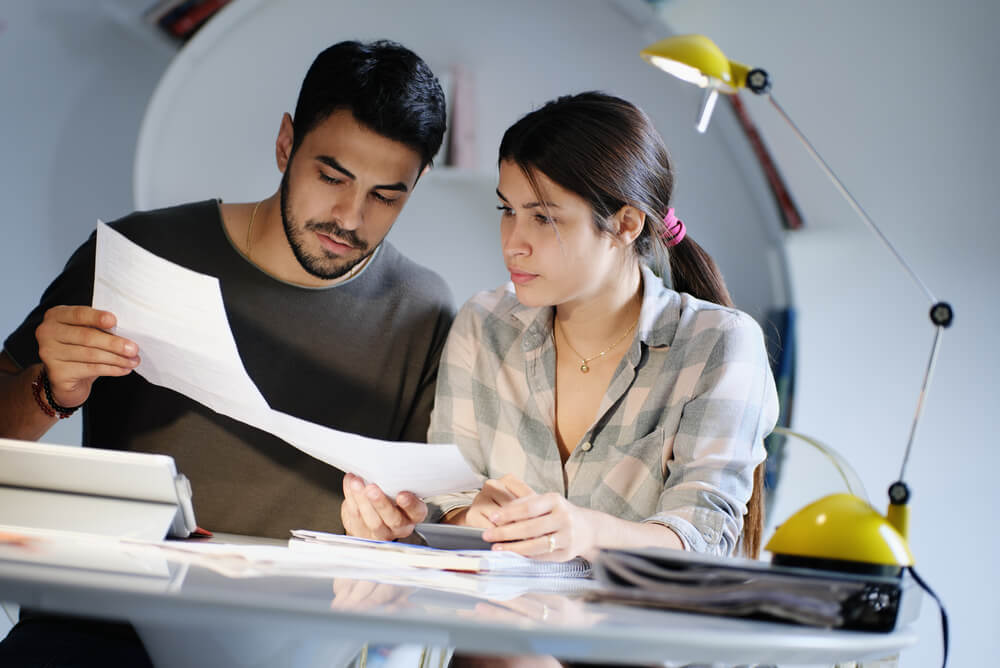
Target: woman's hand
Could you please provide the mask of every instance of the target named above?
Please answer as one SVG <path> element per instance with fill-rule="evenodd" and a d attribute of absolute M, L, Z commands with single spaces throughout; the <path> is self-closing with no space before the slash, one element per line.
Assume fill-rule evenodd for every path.
<path fill-rule="evenodd" d="M 484 513 L 485 519 L 495 525 L 484 532 L 483 539 L 494 543 L 493 550 L 509 550 L 525 556 L 551 561 L 563 561 L 592 552 L 596 548 L 599 514 L 572 504 L 558 493 L 535 494 L 527 485 L 511 476 L 503 478 L 505 488 L 518 497 Z"/>
<path fill-rule="evenodd" d="M 341 507 L 341 518 L 346 532 L 351 536 L 380 540 L 393 540 L 409 536 L 417 523 L 421 522 L 427 517 L 428 511 L 426 504 L 418 497 L 410 492 L 402 492 L 393 499 L 388 498 L 377 485 L 371 484 L 366 485 L 361 478 L 353 474 L 347 473 L 343 480 L 344 501 Z"/>
<path fill-rule="evenodd" d="M 497 511 L 508 503 L 522 497 L 536 494 L 532 489 L 510 474 L 498 480 L 488 479 L 469 507 L 445 520 L 448 523 L 483 528 L 489 528 L 495 526 L 494 522 L 490 520 L 489 516 Z"/>

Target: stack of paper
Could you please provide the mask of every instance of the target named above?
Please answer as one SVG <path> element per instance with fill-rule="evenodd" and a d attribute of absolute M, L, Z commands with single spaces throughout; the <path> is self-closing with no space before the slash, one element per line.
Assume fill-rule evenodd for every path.
<path fill-rule="evenodd" d="M 421 568 L 497 575 L 584 578 L 590 575 L 590 565 L 585 559 L 579 558 L 564 562 L 546 562 L 528 558 L 511 552 L 484 550 L 442 550 L 423 546 L 392 542 L 371 540 L 308 530 L 293 530 L 289 546 L 294 551 L 303 551 L 324 555 L 330 562 L 348 565 L 366 564 L 375 567 L 400 567 Z"/>
<path fill-rule="evenodd" d="M 881 631 L 890 631 L 895 627 L 902 589 L 899 577 L 854 574 L 777 566 L 758 561 L 710 557 L 672 550 L 650 548 L 641 550 L 603 550 L 594 562 L 595 574 L 603 586 L 594 596 L 598 598 L 677 610 L 734 616 L 763 618 L 823 627 Z"/>

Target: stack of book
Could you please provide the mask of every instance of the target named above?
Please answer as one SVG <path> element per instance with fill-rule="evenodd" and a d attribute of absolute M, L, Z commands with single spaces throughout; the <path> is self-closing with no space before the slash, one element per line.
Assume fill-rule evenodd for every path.
<path fill-rule="evenodd" d="M 148 23 L 156 25 L 173 38 L 182 41 L 186 41 L 212 16 L 231 0 L 158 0 L 144 13 L 144 18 Z"/>
<path fill-rule="evenodd" d="M 889 632 L 916 618 L 919 607 L 919 590 L 907 579 L 896 576 L 869 575 L 781 566 L 745 559 L 726 559 L 670 550 L 649 548 L 638 550 L 603 550 L 595 560 L 593 567 L 601 587 L 593 596 L 600 599 L 682 611 L 773 620 L 820 627 Z"/>

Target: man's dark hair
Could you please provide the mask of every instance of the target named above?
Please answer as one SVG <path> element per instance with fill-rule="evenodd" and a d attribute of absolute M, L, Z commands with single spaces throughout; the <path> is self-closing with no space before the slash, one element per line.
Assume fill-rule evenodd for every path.
<path fill-rule="evenodd" d="M 350 109 L 358 122 L 383 136 L 411 147 L 421 155 L 423 165 L 430 164 L 441 145 L 446 123 L 446 110 L 444 94 L 436 77 L 425 62 L 410 50 L 395 42 L 381 40 L 373 42 L 344 41 L 329 47 L 316 57 L 303 80 L 293 119 L 294 127 L 293 154 L 308 133 L 339 109 Z"/>

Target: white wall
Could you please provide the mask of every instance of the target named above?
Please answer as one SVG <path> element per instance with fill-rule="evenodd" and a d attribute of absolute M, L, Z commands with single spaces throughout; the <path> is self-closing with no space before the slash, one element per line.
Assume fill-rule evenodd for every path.
<path fill-rule="evenodd" d="M 689 132 L 699 92 L 687 89 L 665 96 L 663 76 L 638 57 L 640 48 L 664 35 L 665 27 L 641 0 L 614 2 L 602 0 L 517 0 L 456 3 L 449 0 L 379 0 L 375 2 L 315 0 L 243 0 L 229 6 L 188 44 L 168 70 L 151 103 L 136 156 L 136 200 L 141 209 L 208 197 L 249 201 L 273 192 L 279 176 L 274 164 L 273 140 L 282 113 L 291 109 L 304 71 L 320 49 L 340 39 L 394 38 L 416 51 L 438 72 L 447 73 L 459 63 L 473 75 L 476 141 L 471 172 L 458 179 L 430 177 L 420 184 L 389 237 L 405 252 L 444 274 L 460 304 L 475 291 L 507 280 L 499 251 L 495 204 L 496 150 L 504 130 L 521 115 L 558 95 L 598 88 L 627 97 L 646 109 L 665 138 L 678 163 L 677 209 L 694 236 L 714 254 L 730 280 L 736 303 L 762 319 L 768 306 L 784 302 L 783 285 L 773 279 L 767 261 L 784 268 L 777 218 L 758 169 L 748 170 L 730 158 L 753 159 L 728 109 L 719 110 L 719 132 L 707 140 Z M 725 189 L 732 197 L 714 198 L 717 188 Z M 471 271 L 463 271 L 455 256 L 461 256 Z"/>
<path fill-rule="evenodd" d="M 998 576 L 994 563 L 1000 544 L 992 520 L 1000 448 L 996 447 L 1000 353 L 996 344 L 999 321 L 996 292 L 1000 238 L 995 202 L 999 95 L 991 77 L 1000 57 L 993 29 L 1000 23 L 1000 3 L 984 0 L 940 2 L 902 0 L 815 2 L 796 0 L 675 0 L 664 5 L 664 17 L 678 33 L 699 32 L 712 37 L 730 58 L 767 69 L 774 79 L 774 94 L 939 299 L 949 299 L 957 313 L 955 324 L 947 332 L 906 477 L 913 491 L 911 544 L 919 570 L 944 599 L 951 616 L 952 666 L 993 665 L 1000 654 Z M 932 339 L 926 301 L 829 184 L 764 100 L 747 100 L 805 216 L 809 229 L 788 235 L 788 247 L 800 315 L 798 391 L 795 398 L 793 425 L 837 447 L 859 472 L 877 508 L 885 509 L 885 489 L 898 473 Z M 935 605 L 925 598 L 917 648 L 903 653 L 904 668 L 940 666 L 940 632 Z M 801 503 L 829 491 L 805 470 L 798 480 L 784 479 L 782 494 Z"/>
<path fill-rule="evenodd" d="M 131 211 L 131 168 L 139 124 L 149 96 L 173 52 L 142 31 L 137 21 L 143 2 L 130 10 L 124 0 L 115 3 L 72 0 L 0 0 L 0 333 L 0 343 L 18 325 L 72 252 L 93 229 L 97 218 L 112 219 Z M 74 416 L 49 432 L 48 441 L 72 444 L 79 443 L 79 418 Z"/>
<path fill-rule="evenodd" d="M 0 340 L 7 336 L 37 302 L 38 297 L 72 252 L 90 233 L 98 216 L 111 220 L 132 210 L 131 169 L 136 137 L 144 108 L 155 84 L 173 52 L 134 23 L 140 9 L 131 9 L 126 2 L 81 2 L 77 0 L 0 0 Z M 79 444 L 81 419 L 77 416 L 55 426 L 46 437 L 49 442 Z M 17 606 L 0 604 L 0 638 L 5 636 Z"/>

